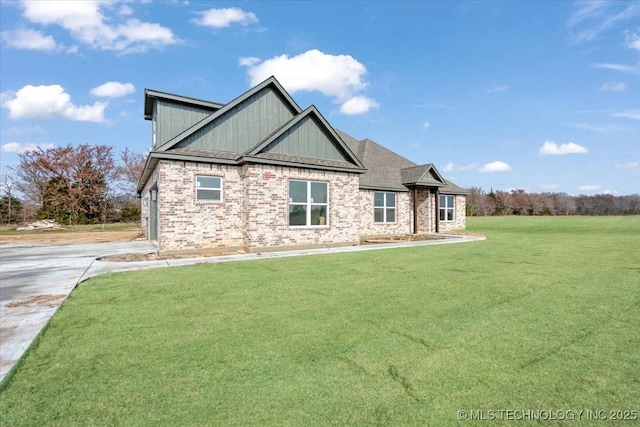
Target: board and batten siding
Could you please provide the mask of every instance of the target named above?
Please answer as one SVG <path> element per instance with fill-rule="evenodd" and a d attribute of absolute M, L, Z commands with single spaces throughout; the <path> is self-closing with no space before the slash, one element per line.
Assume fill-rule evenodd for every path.
<path fill-rule="evenodd" d="M 241 153 L 246 151 L 255 146 L 257 141 L 261 141 L 292 119 L 295 114 L 280 95 L 273 88 L 268 88 L 251 96 L 184 140 L 176 147 L 183 148 Z"/>
<path fill-rule="evenodd" d="M 342 160 L 348 160 L 348 158 L 339 147 L 335 144 L 330 136 L 322 129 L 322 125 L 315 118 L 307 116 L 294 126 L 268 145 L 264 151 L 274 153 L 321 159 Z"/>
<path fill-rule="evenodd" d="M 161 100 L 157 100 L 155 105 L 156 111 L 154 116 L 156 135 L 155 149 L 161 146 L 182 132 L 214 113 L 209 110 L 188 105 L 174 103 Z"/>

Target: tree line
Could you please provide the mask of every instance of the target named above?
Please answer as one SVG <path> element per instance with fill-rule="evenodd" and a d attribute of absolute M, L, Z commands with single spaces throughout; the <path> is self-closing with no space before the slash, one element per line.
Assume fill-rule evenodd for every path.
<path fill-rule="evenodd" d="M 140 209 L 136 196 L 136 186 L 144 166 L 145 156 L 125 149 L 115 158 L 112 146 L 83 144 L 78 146 L 68 146 L 31 150 L 19 154 L 19 164 L 2 177 L 0 184 L 2 188 L 2 198 L 0 198 L 0 223 L 7 224 L 26 222 L 36 219 L 52 219 L 64 225 L 139 221 Z"/>
<path fill-rule="evenodd" d="M 0 179 L 2 194 L 0 201 L 0 224 L 12 224 L 26 222 L 36 219 L 52 219 L 64 225 L 116 222 L 137 222 L 140 217 L 140 207 L 136 195 L 136 188 L 145 163 L 145 156 L 125 149 L 115 156 L 111 145 L 77 145 L 27 151 L 19 155 L 19 163 Z M 640 195 L 618 196 L 607 194 L 573 196 L 563 193 L 528 193 L 522 190 L 484 192 L 480 187 L 471 187 L 467 196 L 466 209 L 467 216 L 534 215 L 627 215 L 640 214 Z"/>
<path fill-rule="evenodd" d="M 466 212 L 468 216 L 482 216 L 525 215 L 529 216 L 542 215 L 640 215 L 640 195 L 615 196 L 611 194 L 584 195 L 572 196 L 565 193 L 528 193 L 523 190 L 501 191 L 491 189 L 488 193 L 477 187 L 473 187 L 468 190 L 470 194 L 466 197 Z"/>

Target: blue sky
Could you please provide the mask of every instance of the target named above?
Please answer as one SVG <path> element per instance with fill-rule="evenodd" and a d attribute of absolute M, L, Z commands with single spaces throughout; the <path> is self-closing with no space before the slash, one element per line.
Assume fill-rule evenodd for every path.
<path fill-rule="evenodd" d="M 136 2 L 49 1 L 0 3 L 0 168 L 4 174 L 17 163 L 20 150 L 87 143 L 113 145 L 117 153 L 126 147 L 135 152 L 145 153 L 151 145 L 151 123 L 142 119 L 145 87 L 225 104 L 271 75 L 275 75 L 302 108 L 314 104 L 332 125 L 360 139 L 369 138 L 419 164 L 434 163 L 441 173 L 461 186 L 500 190 L 523 189 L 529 192 L 565 192 L 571 194 L 610 193 L 620 195 L 640 193 L 640 1 L 438 2 L 365 1 L 345 2 L 196 1 Z"/>

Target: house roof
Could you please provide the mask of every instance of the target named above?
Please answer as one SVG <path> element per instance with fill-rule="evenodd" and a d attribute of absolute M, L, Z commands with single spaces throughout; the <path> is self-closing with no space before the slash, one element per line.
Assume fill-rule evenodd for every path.
<path fill-rule="evenodd" d="M 428 164 L 402 169 L 401 174 L 403 185 L 410 186 L 421 186 L 440 187 L 445 186 L 445 181 L 432 163 Z"/>
<path fill-rule="evenodd" d="M 163 92 L 151 89 L 145 89 L 144 112 L 144 116 L 146 120 L 151 120 L 153 115 L 153 104 L 154 100 L 159 99 L 175 102 L 181 104 L 190 105 L 216 111 L 224 107 L 224 104 L 174 94 L 166 92 Z"/>
<path fill-rule="evenodd" d="M 226 104 L 222 104 L 148 89 L 145 92 L 145 119 L 153 119 L 153 104 L 157 99 L 207 109 L 212 113 L 181 132 L 150 152 L 137 190 L 141 191 L 160 159 L 232 164 L 259 163 L 360 173 L 360 188 L 391 191 L 405 191 L 414 186 L 439 187 L 440 191 L 455 194 L 468 194 L 465 190 L 444 179 L 433 164 L 419 165 L 368 139 L 358 140 L 347 134 L 333 128 L 313 105 L 303 111 L 273 76 Z M 235 108 L 267 88 L 273 89 L 280 97 L 281 107 L 293 113 L 292 117 L 269 134 L 246 149 L 247 145 L 238 152 L 216 150 L 216 144 L 203 147 L 190 146 L 189 139 L 216 126 L 216 120 L 228 113 L 235 114 Z M 296 148 L 296 143 L 300 144 L 300 136 L 294 137 L 304 126 L 310 126 L 316 130 L 314 142 L 324 144 L 324 152 L 301 147 Z M 292 142 L 282 143 L 292 137 Z M 302 143 L 309 145 L 309 140 Z M 224 150 L 231 147 L 225 145 Z"/>
<path fill-rule="evenodd" d="M 360 178 L 360 188 L 369 189 L 395 191 L 408 191 L 408 187 L 419 186 L 437 187 L 441 193 L 465 195 L 469 192 L 443 178 L 433 164 L 418 165 L 369 139 L 359 140 L 339 130 L 335 131 L 358 157 L 367 170 Z"/>
<path fill-rule="evenodd" d="M 445 179 L 446 185 L 438 190 L 441 192 L 439 193 L 444 194 L 464 195 L 468 195 L 471 193 L 467 190 L 462 188 L 450 181 Z"/>

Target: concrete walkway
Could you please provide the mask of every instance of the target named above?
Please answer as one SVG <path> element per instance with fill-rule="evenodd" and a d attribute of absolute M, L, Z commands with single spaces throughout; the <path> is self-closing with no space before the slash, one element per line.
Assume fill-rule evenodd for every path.
<path fill-rule="evenodd" d="M 1 382 L 50 320 L 57 309 L 76 286 L 81 282 L 102 273 L 207 263 L 216 263 L 286 257 L 387 249 L 405 247 L 459 243 L 484 240 L 480 237 L 462 236 L 440 236 L 447 238 L 432 240 L 317 249 L 269 252 L 193 258 L 127 262 L 111 262 L 97 260 L 110 255 L 141 253 L 155 253 L 155 247 L 148 241 L 70 245 L 24 245 L 16 244 L 0 245 L 0 380 Z"/>

